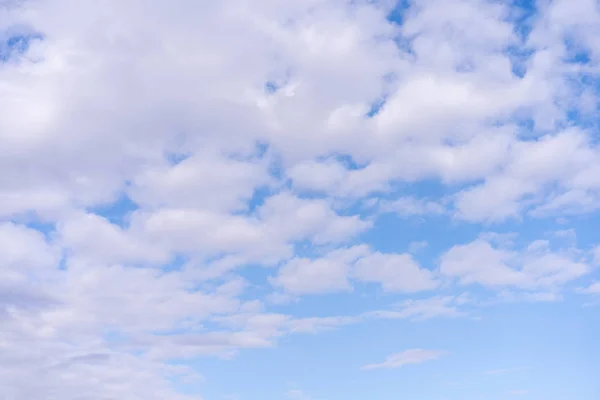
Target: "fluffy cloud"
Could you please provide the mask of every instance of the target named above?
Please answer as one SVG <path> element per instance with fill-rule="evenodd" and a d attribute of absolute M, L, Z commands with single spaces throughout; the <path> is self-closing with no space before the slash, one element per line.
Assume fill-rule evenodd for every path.
<path fill-rule="evenodd" d="M 443 275 L 459 279 L 462 284 L 478 284 L 490 287 L 514 287 L 524 289 L 558 289 L 563 285 L 587 274 L 591 271 L 590 265 L 576 253 L 552 251 L 548 242 L 540 240 L 532 243 L 521 252 L 510 249 L 495 247 L 490 243 L 482 238 L 468 244 L 455 246 L 441 256 L 439 271 Z"/>
<path fill-rule="evenodd" d="M 226 212 L 246 209 L 248 201 L 252 198 L 255 189 L 261 186 L 268 185 L 270 181 L 265 160 L 241 160 L 220 155 L 215 151 L 208 150 L 199 152 L 173 165 L 166 160 L 160 164 L 141 172 L 132 183 L 129 192 L 132 200 L 142 207 L 195 208 L 200 208 Z"/>
<path fill-rule="evenodd" d="M 151 263 L 156 264 L 168 263 L 169 259 L 169 253 L 167 249 L 147 240 L 135 236 L 104 218 L 95 214 L 79 214 L 63 220 L 57 226 L 58 241 L 64 249 L 68 249 L 72 257 L 82 258 L 108 264 L 116 263 L 137 264 Z"/>
<path fill-rule="evenodd" d="M 356 290 L 370 283 L 397 295 L 474 284 L 501 291 L 501 298 L 522 300 L 559 298 L 563 287 L 591 271 L 591 262 L 577 249 L 556 250 L 540 241 L 523 248 L 503 246 L 485 238 L 443 249 L 438 270 L 428 270 L 420 258 L 362 243 L 383 211 L 405 216 L 452 215 L 456 223 L 565 216 L 596 211 L 600 202 L 600 152 L 589 122 L 594 119 L 598 99 L 589 78 L 597 76 L 599 14 L 593 1 L 543 3 L 527 37 L 520 34 L 510 8 L 498 2 L 425 0 L 410 5 L 399 24 L 388 18 L 394 2 L 315 0 L 296 2 L 225 0 L 213 3 L 178 0 L 170 4 L 135 0 L 85 2 L 72 0 L 0 1 L 0 272 L 0 386 L 8 399 L 189 399 L 172 388 L 179 378 L 194 376 L 196 372 L 173 367 L 172 360 L 185 357 L 230 356 L 240 349 L 274 346 L 286 334 L 318 332 L 375 317 L 415 319 L 465 316 L 466 296 L 433 294 L 425 299 L 403 299 L 394 309 L 356 316 L 298 317 L 266 310 L 261 293 L 273 291 L 281 297 Z M 379 366 L 398 366 L 437 355 L 423 350 L 395 355 Z M 241 269 L 272 267 L 264 281 Z M 421 182 L 440 184 L 443 194 L 423 193 Z M 584 49 L 592 63 L 584 65 L 575 61 L 577 49 Z M 382 207 L 365 210 L 357 206 L 368 199 Z M 584 291 L 597 292 L 595 283 Z"/>
<path fill-rule="evenodd" d="M 520 215 L 523 209 L 532 209 L 532 214 L 537 215 L 559 212 L 563 213 L 580 212 L 594 204 L 586 204 L 585 198 L 594 192 L 587 192 L 595 187 L 596 183 L 590 182 L 588 178 L 600 163 L 600 153 L 591 147 L 589 134 L 575 130 L 566 130 L 554 135 L 543 137 L 531 143 L 525 142 L 514 144 L 509 158 L 501 171 L 486 178 L 485 183 L 465 190 L 458 194 L 456 204 L 459 216 L 472 220 L 499 220 Z M 549 195 L 549 201 L 540 196 L 547 194 L 547 188 L 552 185 L 560 187 L 560 192 Z"/>
<path fill-rule="evenodd" d="M 297 258 L 290 261 L 281 268 L 277 276 L 271 279 L 271 283 L 277 287 L 282 287 L 288 292 L 295 295 L 342 291 L 346 291 L 352 288 L 350 279 L 360 282 L 380 284 L 384 291 L 394 292 L 413 293 L 436 288 L 438 284 L 432 272 L 422 267 L 414 260 L 410 254 L 386 254 L 373 251 L 364 245 L 350 248 L 332 251 L 323 257 L 314 259 L 302 258 Z"/>
<path fill-rule="evenodd" d="M 351 286 L 348 279 L 351 267 L 357 259 L 369 253 L 369 249 L 365 246 L 358 246 L 341 250 L 336 250 L 328 254 L 324 257 L 316 259 L 298 258 L 292 259 L 281 268 L 277 276 L 271 279 L 271 283 L 276 286 L 284 288 L 288 292 L 295 295 L 350 290 Z"/>
<path fill-rule="evenodd" d="M 25 275 L 36 270 L 41 271 L 48 270 L 50 273 L 61 258 L 60 248 L 49 243 L 42 233 L 36 230 L 9 222 L 0 223 L 0 245 L 3 250 L 0 256 L 0 262 L 3 266 L 3 270 L 6 276 L 10 277 L 12 273 Z"/>
<path fill-rule="evenodd" d="M 437 288 L 438 284 L 430 271 L 422 267 L 408 254 L 386 254 L 375 252 L 360 259 L 356 264 L 354 273 L 357 279 L 366 282 L 372 282 L 379 283 L 385 291 L 410 293 Z"/>

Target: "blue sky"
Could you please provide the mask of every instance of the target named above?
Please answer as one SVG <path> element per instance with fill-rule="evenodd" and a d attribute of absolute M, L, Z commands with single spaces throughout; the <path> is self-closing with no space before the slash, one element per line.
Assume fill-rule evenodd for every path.
<path fill-rule="evenodd" d="M 600 8 L 595 0 L 509 1 L 475 0 L 353 1 L 346 0 L 174 2 L 42 0 L 0 2 L 0 327 L 0 397 L 10 400 L 265 400 L 400 400 L 592 400 L 599 399 L 600 333 L 600 154 L 598 129 Z"/>

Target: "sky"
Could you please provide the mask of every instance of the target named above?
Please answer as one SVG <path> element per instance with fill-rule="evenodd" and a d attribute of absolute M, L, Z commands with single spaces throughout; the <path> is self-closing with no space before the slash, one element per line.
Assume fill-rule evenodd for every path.
<path fill-rule="evenodd" d="M 0 0 L 0 400 L 596 400 L 600 398 L 600 126 L 600 5 L 594 0 L 221 0 L 217 1 L 67 0 Z"/>

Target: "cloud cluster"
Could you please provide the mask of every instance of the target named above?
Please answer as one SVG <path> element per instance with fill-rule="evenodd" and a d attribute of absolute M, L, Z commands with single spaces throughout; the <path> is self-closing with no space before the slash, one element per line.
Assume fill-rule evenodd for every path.
<path fill-rule="evenodd" d="M 413 293 L 436 288 L 438 284 L 432 272 L 420 266 L 410 254 L 386 254 L 374 251 L 364 244 L 355 247 L 334 250 L 322 257 L 314 259 L 302 258 L 294 258 L 281 267 L 277 276 L 271 279 L 271 283 L 282 288 L 289 293 L 297 295 L 322 293 L 349 290 L 351 289 L 350 279 L 360 282 L 379 284 L 384 291 L 406 293 Z"/>
<path fill-rule="evenodd" d="M 548 241 L 540 240 L 533 242 L 522 251 L 516 252 L 510 249 L 497 248 L 483 239 L 479 239 L 471 243 L 455 246 L 442 255 L 440 263 L 440 271 L 443 275 L 459 279 L 461 284 L 479 284 L 485 286 L 514 287 L 532 290 L 540 289 L 547 290 L 557 289 L 569 282 L 588 274 L 591 270 L 589 263 L 579 254 L 575 252 L 558 252 L 551 250 Z"/>
<path fill-rule="evenodd" d="M 178 379 L 197 379 L 195 371 L 174 367 L 171 360 L 208 355 L 226 357 L 241 349 L 273 346 L 284 335 L 317 332 L 363 320 L 366 315 L 303 317 L 271 312 L 260 295 L 248 294 L 248 287 L 260 287 L 283 298 L 358 290 L 370 284 L 387 293 L 412 294 L 475 284 L 522 298 L 558 298 L 565 286 L 591 273 L 600 256 L 574 247 L 561 251 L 540 240 L 523 247 L 505 247 L 484 238 L 446 248 L 433 266 L 408 253 L 380 251 L 362 238 L 383 214 L 394 213 L 404 218 L 450 217 L 457 223 L 493 223 L 590 213 L 600 206 L 600 152 L 591 123 L 598 105 L 593 83 L 598 73 L 600 15 L 593 0 L 540 2 L 536 15 L 523 19 L 504 3 L 482 0 L 420 0 L 411 2 L 399 22 L 389 18 L 396 4 L 388 1 L 309 0 L 297 2 L 254 0 L 144 2 L 139 0 L 0 0 L 0 361 L 0 386 L 5 399 L 189 399 L 173 388 Z M 393 309 L 367 315 L 382 318 L 422 319 L 465 316 L 466 296 L 434 292 L 429 298 L 406 300 Z M 440 354 L 419 350 L 399 354 L 368 368 L 391 367 L 436 358 Z M 271 268 L 268 279 L 255 281 L 238 273 L 245 268 Z M 443 194 L 419 195 L 418 185 L 433 182 L 443 187 Z M 597 294 L 597 283 L 582 291 Z"/>

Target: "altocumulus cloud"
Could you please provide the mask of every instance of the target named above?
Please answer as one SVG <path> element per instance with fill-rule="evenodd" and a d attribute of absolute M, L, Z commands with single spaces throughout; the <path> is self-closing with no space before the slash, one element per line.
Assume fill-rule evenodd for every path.
<path fill-rule="evenodd" d="M 483 0 L 435 0 L 391 1 L 309 0 L 297 1 L 245 0 L 144 2 L 137 0 L 0 0 L 0 398 L 10 400 L 159 400 L 216 399 L 233 392 L 239 400 L 283 397 L 305 399 L 305 392 L 284 387 L 289 380 L 315 398 L 349 398 L 360 393 L 378 373 L 351 375 L 361 369 L 395 368 L 423 362 L 421 381 L 429 381 L 427 366 L 446 352 L 418 349 L 439 347 L 453 354 L 447 362 L 465 363 L 459 348 L 466 330 L 485 325 L 488 307 L 506 303 L 523 310 L 564 300 L 569 305 L 598 298 L 600 245 L 589 235 L 600 207 L 600 153 L 597 130 L 600 15 L 595 0 L 518 2 Z M 446 331 L 436 324 L 451 324 L 445 341 L 432 343 L 408 335 L 413 329 Z M 271 362 L 252 359 L 253 370 L 277 367 L 256 380 L 244 380 L 248 357 L 270 353 Z M 326 387 L 317 385 L 326 367 L 348 375 L 343 384 L 331 377 Z M 374 345 L 349 352 L 345 350 L 361 332 Z M 389 354 L 399 347 L 414 348 L 368 365 L 374 354 Z M 518 358 L 521 341 L 504 344 Z M 305 362 L 315 367 L 308 375 L 295 370 Z M 296 346 L 306 358 L 288 361 Z M 483 334 L 472 337 L 474 346 L 487 340 Z M 562 324 L 564 310 L 548 323 Z M 564 396 L 588 400 L 582 391 Z"/>

